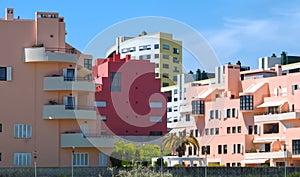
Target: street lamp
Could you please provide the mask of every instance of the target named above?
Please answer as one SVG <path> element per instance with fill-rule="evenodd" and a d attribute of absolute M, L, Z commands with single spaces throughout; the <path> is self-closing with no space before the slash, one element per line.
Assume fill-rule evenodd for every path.
<path fill-rule="evenodd" d="M 160 162 L 161 166 L 161 177 L 163 174 L 163 154 L 162 150 L 163 152 L 162 148 L 162 144 L 161 142 L 160 152 L 161 160 L 160 158 L 161 164 Z"/>
<path fill-rule="evenodd" d="M 71 171 L 71 177 L 75 176 L 74 175 L 74 156 L 75 150 L 75 146 L 72 146 L 72 158 Z"/>
<path fill-rule="evenodd" d="M 33 152 L 34 156 L 34 176 L 37 177 L 37 163 L 36 161 L 37 157 L 37 153 L 38 153 L 36 150 Z"/>
<path fill-rule="evenodd" d="M 205 160 L 205 177 L 207 177 L 207 146 L 204 146 Z"/>

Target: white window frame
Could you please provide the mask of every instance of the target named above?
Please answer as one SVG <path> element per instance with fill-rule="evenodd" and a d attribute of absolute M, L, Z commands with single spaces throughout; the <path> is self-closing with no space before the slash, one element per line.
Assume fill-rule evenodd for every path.
<path fill-rule="evenodd" d="M 107 167 L 108 165 L 108 157 L 105 153 L 101 152 L 99 154 L 99 166 L 102 167 Z"/>
<path fill-rule="evenodd" d="M 15 124 L 14 127 L 14 138 L 32 138 L 32 125 L 30 124 Z"/>
<path fill-rule="evenodd" d="M 25 167 L 31 166 L 31 153 L 20 152 L 16 152 L 15 154 L 14 152 L 14 166 L 17 167 L 23 167 L 27 166 Z"/>
<path fill-rule="evenodd" d="M 88 166 L 89 164 L 89 154 L 86 152 L 75 152 L 73 156 L 73 165 L 76 166 L 80 167 L 80 166 L 84 167 L 82 166 Z"/>

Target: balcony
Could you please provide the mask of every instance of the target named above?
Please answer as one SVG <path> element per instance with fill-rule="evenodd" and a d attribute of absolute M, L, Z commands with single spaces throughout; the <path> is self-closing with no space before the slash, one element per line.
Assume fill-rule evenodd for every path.
<path fill-rule="evenodd" d="M 245 159 L 247 160 L 262 159 L 269 159 L 284 158 L 285 156 L 285 155 L 284 151 L 280 151 L 276 152 L 266 152 L 250 153 L 245 153 Z"/>
<path fill-rule="evenodd" d="M 91 120 L 95 120 L 97 116 L 96 117 L 96 112 L 93 107 L 84 106 L 80 106 L 76 105 L 72 106 L 62 105 L 55 104 L 51 105 L 44 105 L 43 108 L 43 119 L 74 119 Z"/>
<path fill-rule="evenodd" d="M 42 47 L 34 47 L 32 48 L 25 48 L 25 62 L 61 62 L 76 63 L 77 61 L 77 55 L 75 51 L 76 50 L 68 49 L 63 49 L 59 48 L 55 49 L 50 49 Z"/>
<path fill-rule="evenodd" d="M 180 113 L 187 113 L 192 112 L 192 106 L 190 105 L 185 106 L 184 104 L 184 106 L 180 106 L 180 110 L 179 108 Z"/>
<path fill-rule="evenodd" d="M 265 115 L 258 115 L 254 116 L 254 122 L 258 123 L 259 122 L 277 121 L 289 120 L 293 120 L 293 119 L 295 120 L 300 118 L 300 111 L 294 111 L 296 112 L 291 112 L 275 113 L 268 113 L 270 114 L 266 113 Z"/>
<path fill-rule="evenodd" d="M 114 144 L 114 141 L 112 136 L 92 136 L 86 135 L 86 136 L 82 133 L 62 133 L 61 136 L 61 148 L 69 148 L 73 147 L 84 148 L 93 148 L 97 147 L 106 148 L 113 148 Z"/>
<path fill-rule="evenodd" d="M 91 82 L 93 81 L 86 80 L 79 78 L 66 79 L 64 76 L 54 75 L 53 76 L 45 77 L 44 78 L 44 90 L 47 91 L 62 91 L 66 90 L 81 91 L 95 92 L 95 83 Z"/>

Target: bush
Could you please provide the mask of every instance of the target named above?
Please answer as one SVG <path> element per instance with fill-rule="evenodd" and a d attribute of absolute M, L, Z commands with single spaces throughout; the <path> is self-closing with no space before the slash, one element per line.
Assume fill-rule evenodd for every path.
<path fill-rule="evenodd" d="M 141 166 L 135 166 L 129 171 L 124 170 L 120 170 L 117 176 L 120 177 L 161 177 L 161 173 L 157 172 L 154 171 L 149 168 Z M 173 175 L 172 174 L 168 172 L 164 172 L 163 175 L 165 177 L 173 177 Z"/>

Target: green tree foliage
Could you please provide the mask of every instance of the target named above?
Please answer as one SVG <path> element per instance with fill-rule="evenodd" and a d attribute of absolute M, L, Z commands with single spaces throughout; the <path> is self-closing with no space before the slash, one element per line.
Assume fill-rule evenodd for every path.
<path fill-rule="evenodd" d="M 164 155 L 165 154 L 179 155 L 177 156 L 182 157 L 184 154 L 187 145 L 191 145 L 198 150 L 200 146 L 197 140 L 194 136 L 185 136 L 187 135 L 183 132 L 179 132 L 179 136 L 172 134 L 170 134 L 166 135 L 162 142 L 162 147 Z"/>

